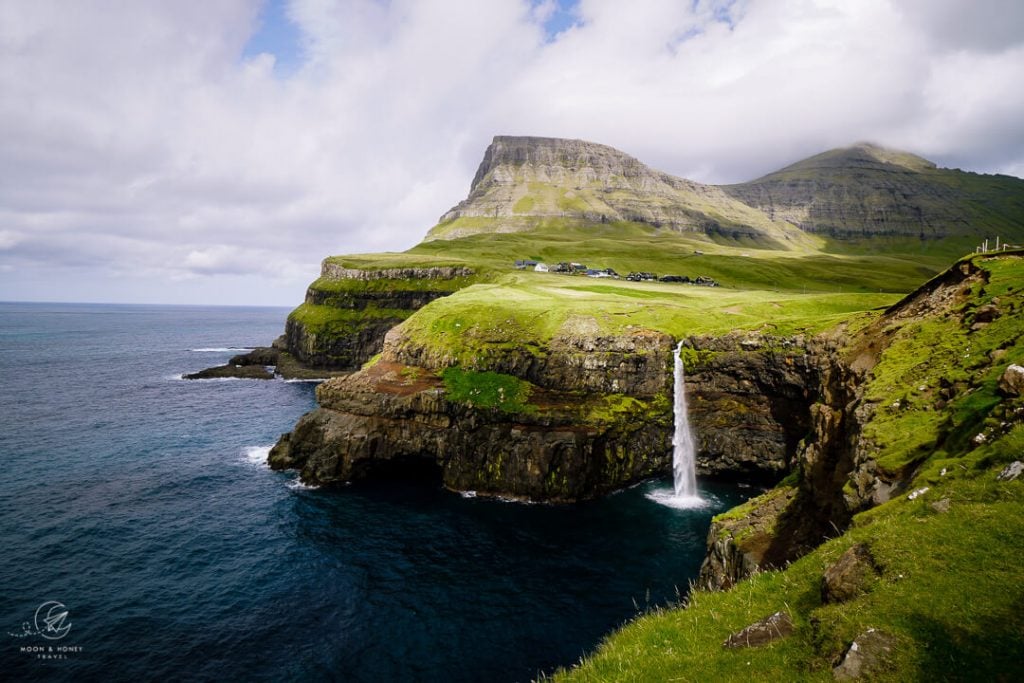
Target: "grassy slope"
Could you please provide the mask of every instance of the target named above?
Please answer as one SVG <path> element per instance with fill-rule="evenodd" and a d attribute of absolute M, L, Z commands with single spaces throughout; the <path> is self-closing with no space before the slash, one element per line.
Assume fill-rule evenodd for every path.
<path fill-rule="evenodd" d="M 880 680 L 998 680 L 1017 670 L 1024 616 L 1020 585 L 1024 575 L 1015 552 L 1024 545 L 1024 482 L 996 483 L 993 470 L 982 470 L 934 488 L 915 502 L 901 498 L 858 520 L 858 526 L 782 571 L 762 573 L 725 593 L 694 593 L 687 609 L 667 609 L 638 619 L 610 638 L 577 669 L 555 676 L 560 680 L 589 681 L 668 681 L 832 680 L 831 663 L 857 635 L 873 627 L 897 637 L 897 654 Z M 820 598 L 821 575 L 826 566 L 855 542 L 866 542 L 884 571 L 869 594 L 842 605 L 822 605 Z M 728 635 L 779 609 L 792 613 L 797 630 L 794 636 L 763 648 L 727 650 L 721 646 Z M 951 499 L 951 511 L 940 515 L 929 504 L 944 495 Z"/>
<path fill-rule="evenodd" d="M 802 246 L 787 250 L 762 249 L 743 243 L 717 243 L 703 235 L 662 230 L 641 224 L 627 223 L 579 225 L 551 218 L 541 227 L 527 232 L 474 235 L 454 240 L 436 240 L 422 243 L 404 254 L 388 257 L 416 260 L 423 258 L 457 259 L 499 272 L 507 272 L 515 260 L 529 258 L 553 265 L 561 261 L 581 262 L 593 267 L 609 267 L 624 275 L 631 271 L 649 271 L 664 274 L 706 275 L 732 287 L 826 291 L 868 291 L 905 292 L 947 265 L 951 258 L 946 254 L 902 256 L 827 254 Z M 500 219 L 476 219 L 498 223 Z"/>
<path fill-rule="evenodd" d="M 1002 400 L 996 392 L 996 378 L 1009 363 L 1024 363 L 1024 259 L 986 261 L 992 279 L 984 288 L 976 287 L 969 305 L 952 315 L 913 322 L 901 327 L 870 378 L 865 397 L 881 407 L 867 431 L 878 450 L 879 463 L 895 468 L 914 461 L 918 467 L 914 487 L 929 486 L 929 491 L 912 501 L 905 495 L 855 517 L 853 528 L 782 571 L 763 573 L 725 593 L 694 592 L 688 609 L 668 609 L 636 620 L 611 637 L 577 669 L 559 674 L 564 680 L 831 680 L 831 665 L 855 636 L 869 628 L 878 628 L 898 638 L 896 653 L 880 680 L 1011 680 L 1018 669 L 1024 621 L 1024 568 L 1018 558 L 1024 543 L 1024 481 L 997 482 L 995 474 L 1007 462 L 1024 455 L 1024 399 Z M 822 605 L 820 598 L 821 571 L 855 542 L 867 543 L 883 571 L 867 595 L 839 605 Z M 720 644 L 731 633 L 781 608 L 790 611 L 798 629 L 792 637 L 760 649 L 724 650 Z M 982 330 L 967 332 L 975 309 L 996 299 L 1003 315 Z M 936 387 L 944 383 L 959 387 L 947 405 L 938 408 Z M 950 512 L 940 514 L 930 504 L 949 497 Z M 981 431 L 987 437 L 980 447 L 972 438 Z"/>
<path fill-rule="evenodd" d="M 582 318 L 603 333 L 619 334 L 632 327 L 658 330 L 676 337 L 707 333 L 724 333 L 737 329 L 755 329 L 771 335 L 787 335 L 823 329 L 855 313 L 893 303 L 899 296 L 891 294 L 845 294 L 782 292 L 699 287 L 679 284 L 637 283 L 552 274 L 522 273 L 507 276 L 498 283 L 474 286 L 422 308 L 402 325 L 405 333 L 425 345 L 443 351 L 467 365 L 486 365 L 485 358 L 512 344 L 516 348 L 542 347 L 562 330 L 570 330 Z"/>
<path fill-rule="evenodd" d="M 943 255 L 952 258 L 971 251 L 986 238 L 994 239 L 998 234 L 1005 241 L 1024 244 L 1024 184 L 1021 179 L 1008 176 L 980 174 L 936 167 L 928 161 L 907 153 L 872 147 L 865 155 L 854 148 L 832 150 L 807 159 L 748 183 L 725 187 L 729 191 L 741 191 L 745 188 L 767 187 L 775 194 L 785 197 L 788 188 L 805 184 L 816 186 L 821 199 L 829 196 L 846 202 L 852 215 L 865 210 L 870 217 L 881 207 L 892 207 L 895 202 L 905 201 L 918 208 L 927 219 L 921 228 L 926 234 L 937 227 L 944 239 L 920 239 L 916 236 L 896 236 L 877 235 L 869 238 L 828 239 L 826 251 L 853 254 L 894 253 Z M 872 166 L 874 160 L 892 165 Z M 807 215 L 799 211 L 792 211 L 797 215 Z"/>
<path fill-rule="evenodd" d="M 787 251 L 753 248 L 749 245 L 717 243 L 702 235 L 662 230 L 636 223 L 592 224 L 585 226 L 559 219 L 547 219 L 540 228 L 524 232 L 479 234 L 457 239 L 425 242 L 406 252 L 330 257 L 331 261 L 348 268 L 379 269 L 440 265 L 473 267 L 475 275 L 464 279 L 410 281 L 407 286 L 393 280 L 317 280 L 310 288 L 341 296 L 389 290 L 460 290 L 457 295 L 429 305 L 421 316 L 476 318 L 476 327 L 498 329 L 497 321 L 514 318 L 524 326 L 523 334 L 544 341 L 559 328 L 567 315 L 600 313 L 598 321 L 616 331 L 630 324 L 652 327 L 676 335 L 758 326 L 767 319 L 784 331 L 801 327 L 795 318 L 837 315 L 892 303 L 892 293 L 907 292 L 949 262 L 943 257 L 828 254 L 802 247 Z M 514 271 L 513 262 L 526 257 L 553 265 L 561 261 L 583 262 L 592 267 L 609 267 L 624 275 L 632 271 L 712 277 L 724 286 L 711 290 L 679 285 L 636 283 Z M 349 309 L 305 305 L 292 314 L 314 331 L 331 332 L 353 329 L 362 315 Z M 365 316 L 406 318 L 409 312 L 371 310 Z M 472 283 L 487 283 L 463 290 Z M 421 319 L 417 329 L 426 329 Z"/>
<path fill-rule="evenodd" d="M 521 347 L 543 345 L 574 317 L 592 318 L 603 332 L 619 333 L 631 326 L 660 330 L 676 337 L 749 328 L 780 335 L 819 330 L 857 312 L 888 305 L 949 262 L 941 258 L 830 255 L 808 250 L 777 251 L 716 244 L 701 236 L 664 231 L 637 224 L 609 224 L 584 227 L 555 222 L 534 231 L 505 234 L 476 235 L 458 239 L 426 242 L 403 254 L 375 255 L 366 264 L 423 263 L 422 259 L 443 258 L 470 264 L 491 281 L 460 290 L 455 295 L 433 302 L 407 320 L 403 329 L 423 344 L 442 349 L 461 362 L 478 367 L 487 366 L 480 354 L 498 353 L 509 344 Z M 715 288 L 663 283 L 643 283 L 513 270 L 514 260 L 528 258 L 552 264 L 562 261 L 584 262 L 592 267 L 611 267 L 623 275 L 633 271 L 713 277 L 724 286 Z"/>

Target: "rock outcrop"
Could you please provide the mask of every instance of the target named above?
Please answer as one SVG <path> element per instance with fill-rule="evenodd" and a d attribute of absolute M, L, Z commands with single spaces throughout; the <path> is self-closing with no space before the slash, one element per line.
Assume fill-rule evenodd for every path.
<path fill-rule="evenodd" d="M 300 363 L 308 367 L 332 370 L 355 370 L 380 351 L 386 333 L 425 305 L 441 297 L 449 295 L 473 282 L 475 270 L 461 266 L 406 267 L 371 269 L 350 268 L 327 258 L 322 265 L 321 277 L 308 288 L 304 304 L 290 314 L 285 327 L 285 348 Z"/>
<path fill-rule="evenodd" d="M 348 373 L 340 371 L 322 368 L 312 368 L 300 362 L 287 352 L 284 337 L 275 340 L 273 347 L 258 347 L 246 353 L 233 356 L 226 364 L 209 368 L 193 373 L 184 374 L 182 379 L 263 379 L 268 380 L 280 377 L 284 379 L 319 380 Z"/>
<path fill-rule="evenodd" d="M 778 611 L 746 627 L 740 631 L 729 636 L 723 644 L 723 647 L 732 649 L 752 647 L 760 647 L 791 635 L 795 629 L 794 625 L 788 613 L 782 611 Z"/>
<path fill-rule="evenodd" d="M 893 636 L 875 629 L 868 629 L 854 640 L 843 654 L 839 662 L 833 669 L 834 680 L 841 681 L 873 680 L 890 666 L 896 648 L 897 642 Z"/>
<path fill-rule="evenodd" d="M 1000 378 L 998 386 L 1001 393 L 1007 397 L 1015 397 L 1024 395 L 1024 366 L 1011 364 L 1006 369 Z"/>
<path fill-rule="evenodd" d="M 861 542 L 852 546 L 824 571 L 822 582 L 822 603 L 842 602 L 855 598 L 868 590 L 872 579 L 879 574 L 874 558 L 868 546 Z"/>
<path fill-rule="evenodd" d="M 346 378 L 327 382 L 317 389 L 320 408 L 303 417 L 292 432 L 283 436 L 270 453 L 269 462 L 274 469 L 298 468 L 304 481 L 316 484 L 334 484 L 381 476 L 425 476 L 438 479 L 449 489 L 532 500 L 569 501 L 594 497 L 664 472 L 671 465 L 664 426 L 655 421 L 622 420 L 603 423 L 581 418 L 580 406 L 552 393 L 540 391 L 531 397 L 545 409 L 510 412 L 448 400 L 442 379 L 438 375 L 385 358 L 370 367 Z"/>
<path fill-rule="evenodd" d="M 323 384 L 318 391 L 319 409 L 303 418 L 290 435 L 285 435 L 269 457 L 272 467 L 299 469 L 303 480 L 315 484 L 343 483 L 419 465 L 431 465 L 447 487 L 518 498 L 567 501 L 593 497 L 670 471 L 672 426 L 671 390 L 674 340 L 662 333 L 640 329 L 617 335 L 603 334 L 593 319 L 571 317 L 543 348 L 504 348 L 500 354 L 480 354 L 459 372 L 494 373 L 530 388 L 529 402 L 511 411 L 473 404 L 472 398 L 453 398 L 444 374 L 457 365 L 447 353 L 408 335 L 401 325 L 388 333 L 379 361 L 355 374 Z M 750 335 L 689 338 L 685 343 L 692 425 L 700 439 L 697 464 L 700 473 L 775 482 L 790 469 L 796 446 L 811 424 L 811 407 L 818 398 L 817 379 L 828 345 L 799 338 L 787 339 Z"/>
<path fill-rule="evenodd" d="M 976 260 L 963 260 L 891 306 L 882 316 L 850 337 L 834 334 L 831 340 L 819 339 L 804 348 L 819 350 L 801 364 L 783 356 L 783 362 L 794 375 L 780 375 L 780 380 L 767 386 L 790 387 L 782 395 L 794 397 L 793 388 L 810 380 L 806 413 L 791 409 L 786 412 L 800 416 L 791 422 L 805 431 L 794 451 L 792 464 L 799 476 L 792 487 L 779 487 L 714 520 L 708 538 L 708 551 L 696 585 L 711 590 L 726 589 L 758 570 L 780 567 L 810 551 L 829 535 L 845 530 L 854 514 L 890 500 L 897 492 L 905 492 L 914 475 L 914 461 L 895 468 L 878 464 L 879 449 L 863 429 L 874 420 L 880 407 L 864 396 L 865 387 L 888 347 L 900 338 L 900 329 L 928 320 L 958 321 L 962 335 L 973 324 L 974 292 L 983 290 L 989 276 Z M 898 403 L 884 408 L 892 413 L 905 408 Z M 925 413 L 933 410 L 932 403 L 919 407 Z M 712 373 L 718 383 L 724 381 L 717 370 Z M 997 258 L 1021 258 L 1019 253 Z M 927 392 L 928 386 L 914 388 L 918 392 Z"/>

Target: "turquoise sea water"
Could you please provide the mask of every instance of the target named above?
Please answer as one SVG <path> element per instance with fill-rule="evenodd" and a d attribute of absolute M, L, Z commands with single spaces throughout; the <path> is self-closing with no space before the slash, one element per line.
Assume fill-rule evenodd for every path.
<path fill-rule="evenodd" d="M 301 488 L 292 474 L 271 472 L 263 463 L 267 447 L 314 404 L 313 384 L 246 380 L 182 381 L 179 374 L 224 362 L 240 347 L 266 344 L 282 331 L 286 309 L 26 304 L 0 304 L 0 458 L 0 678 L 7 680 L 176 680 L 519 681 L 576 661 L 606 634 L 642 609 L 671 602 L 697 573 L 710 516 L 752 492 L 722 485 L 703 487 L 713 506 L 700 510 L 672 510 L 644 496 L 671 483 L 653 482 L 592 503 L 569 506 L 527 505 L 467 497 L 411 482 L 378 483 L 329 491 Z"/>

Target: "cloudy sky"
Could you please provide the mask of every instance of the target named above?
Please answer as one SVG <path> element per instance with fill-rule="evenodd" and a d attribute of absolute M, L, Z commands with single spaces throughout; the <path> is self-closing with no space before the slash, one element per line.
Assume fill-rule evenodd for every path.
<path fill-rule="evenodd" d="M 916 152 L 943 165 L 1024 177 L 1024 2 L 1012 0 L 351 0 L 0 0 L 0 300 L 87 301 L 295 305 L 327 254 L 406 249 L 415 244 L 444 211 L 464 197 L 486 145 L 496 133 L 582 138 L 613 145 L 659 169 L 715 184 L 747 180 L 824 149 L 865 139 Z"/>

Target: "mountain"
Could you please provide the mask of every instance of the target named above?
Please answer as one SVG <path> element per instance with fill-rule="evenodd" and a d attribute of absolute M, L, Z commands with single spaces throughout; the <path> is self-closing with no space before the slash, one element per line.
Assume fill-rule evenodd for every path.
<path fill-rule="evenodd" d="M 791 226 L 737 200 L 721 188 L 675 177 L 652 169 L 627 154 L 607 146 L 586 141 L 551 138 L 496 136 L 486 151 L 472 183 L 469 197 L 445 213 L 426 239 L 462 237 L 475 232 L 528 230 L 543 219 L 560 218 L 576 223 L 634 222 L 676 230 L 752 237 L 777 244 L 798 235 Z"/>
<path fill-rule="evenodd" d="M 878 237 L 914 238 L 935 243 L 948 238 L 953 256 L 988 237 L 1024 243 L 1024 180 L 1002 175 L 983 175 L 938 167 L 932 162 L 912 154 L 865 143 L 821 153 L 750 182 L 723 186 L 706 185 L 651 169 L 633 157 L 608 146 L 578 140 L 532 137 L 497 136 L 487 149 L 471 185 L 469 196 L 443 215 L 426 240 L 459 238 L 482 232 L 500 233 L 530 230 L 542 222 L 555 219 L 578 225 L 622 221 L 717 237 L 751 238 L 762 246 L 784 248 L 807 245 L 806 233 L 837 241 Z"/>
<path fill-rule="evenodd" d="M 785 221 L 805 231 L 841 239 L 881 236 L 906 236 L 929 240 L 957 237 L 969 237 L 979 242 L 987 236 L 998 236 L 1019 243 L 1024 241 L 1024 180 L 1003 175 L 984 175 L 937 167 L 934 163 L 911 154 L 864 143 L 828 151 L 798 162 L 751 182 L 721 187 L 731 197 L 763 212 L 771 219 Z"/>

